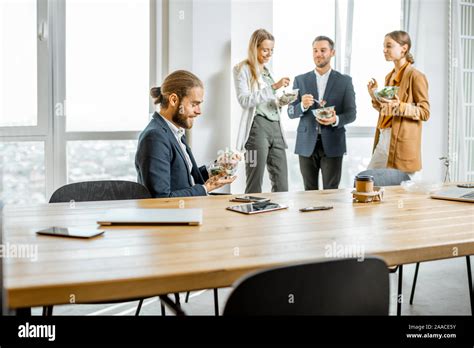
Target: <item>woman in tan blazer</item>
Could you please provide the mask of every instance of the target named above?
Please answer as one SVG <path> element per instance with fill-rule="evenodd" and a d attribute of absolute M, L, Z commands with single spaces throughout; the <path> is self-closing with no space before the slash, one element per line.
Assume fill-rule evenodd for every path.
<path fill-rule="evenodd" d="M 372 158 L 367 169 L 388 168 L 394 168 L 412 175 L 422 169 L 421 147 L 422 122 L 429 120 L 430 114 L 428 95 L 428 83 L 425 75 L 413 67 L 414 59 L 410 52 L 411 44 L 409 34 L 403 31 L 394 31 L 385 35 L 384 44 L 384 50 L 385 60 L 394 62 L 394 69 L 385 77 L 385 86 L 399 86 L 398 93 L 393 100 L 376 97 L 375 92 L 378 86 L 377 81 L 373 78 L 367 85 L 369 93 L 372 99 L 372 105 L 379 113 Z"/>

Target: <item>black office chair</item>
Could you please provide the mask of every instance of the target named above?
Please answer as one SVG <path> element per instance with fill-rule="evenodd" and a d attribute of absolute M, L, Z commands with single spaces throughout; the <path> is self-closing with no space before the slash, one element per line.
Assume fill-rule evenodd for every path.
<path fill-rule="evenodd" d="M 73 183 L 61 187 L 54 192 L 49 201 L 49 203 L 60 203 L 74 201 L 80 202 L 87 201 L 125 200 L 134 199 L 144 199 L 151 198 L 151 195 L 146 187 L 140 184 L 135 182 L 116 180 L 110 180 L 106 181 L 93 181 Z"/>
<path fill-rule="evenodd" d="M 73 201 L 79 202 L 90 201 L 122 200 L 137 199 L 145 199 L 152 198 L 147 188 L 139 183 L 127 181 L 115 180 L 110 180 L 106 181 L 93 181 L 73 183 L 61 187 L 54 192 L 48 203 L 61 203 Z M 43 306 L 43 316 L 49 316 L 53 314 L 53 306 Z M 143 299 L 133 299 L 140 301 L 135 315 L 139 315 L 143 301 Z M 122 301 L 109 301 L 108 303 L 124 302 Z"/>
<path fill-rule="evenodd" d="M 360 172 L 358 175 L 369 175 L 373 176 L 374 180 L 374 186 L 398 186 L 404 181 L 410 180 L 410 177 L 405 173 L 399 170 L 390 168 L 384 168 L 382 169 L 371 169 Z M 402 264 L 397 266 L 389 268 L 390 273 L 395 273 L 398 271 L 399 273 L 397 297 L 397 315 L 401 315 L 402 295 L 403 266 Z"/>
<path fill-rule="evenodd" d="M 361 262 L 354 258 L 348 259 L 341 259 L 284 266 L 257 272 L 247 276 L 238 281 L 225 306 L 224 315 L 231 316 L 272 315 L 389 315 L 389 279 L 387 266 L 383 260 L 373 257 L 368 257 Z"/>

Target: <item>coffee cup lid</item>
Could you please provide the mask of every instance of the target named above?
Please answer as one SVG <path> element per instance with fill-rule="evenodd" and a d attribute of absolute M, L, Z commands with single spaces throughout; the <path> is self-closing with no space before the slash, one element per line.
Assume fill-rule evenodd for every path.
<path fill-rule="evenodd" d="M 370 175 L 357 175 L 356 178 L 357 181 L 374 181 L 374 177 Z"/>

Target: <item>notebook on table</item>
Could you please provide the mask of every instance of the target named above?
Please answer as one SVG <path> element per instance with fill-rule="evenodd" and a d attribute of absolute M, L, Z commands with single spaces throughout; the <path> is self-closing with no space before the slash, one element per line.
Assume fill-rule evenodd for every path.
<path fill-rule="evenodd" d="M 130 209 L 115 209 L 109 211 L 97 221 L 98 224 L 103 225 L 128 224 L 126 225 L 141 224 L 169 224 L 198 225 L 202 224 L 202 209 L 140 209 L 132 208 Z"/>

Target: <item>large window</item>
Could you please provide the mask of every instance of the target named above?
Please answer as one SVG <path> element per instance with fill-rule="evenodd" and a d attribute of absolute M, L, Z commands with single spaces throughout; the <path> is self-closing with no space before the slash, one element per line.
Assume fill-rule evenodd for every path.
<path fill-rule="evenodd" d="M 66 5 L 66 79 L 67 131 L 91 131 L 98 132 L 142 130 L 148 119 L 149 55 L 150 32 L 149 17 L 149 0 L 67 0 Z"/>
<path fill-rule="evenodd" d="M 65 51 L 66 71 L 65 75 L 66 89 L 66 131 L 65 136 L 66 150 L 67 182 L 110 179 L 136 180 L 134 161 L 138 134 L 145 126 L 149 119 L 150 34 L 150 0 L 69 0 L 66 4 L 66 47 Z M 87 18 L 87 26 L 84 26 L 84 18 Z"/>
<path fill-rule="evenodd" d="M 385 62 L 383 55 L 383 45 L 384 35 L 391 31 L 400 29 L 401 7 L 401 0 L 369 0 L 359 1 L 341 0 L 337 1 L 325 0 L 305 0 L 285 1 L 273 0 L 273 32 L 276 40 L 273 61 L 273 69 L 277 79 L 287 75 L 293 80 L 295 76 L 314 69 L 311 44 L 316 36 L 325 35 L 335 39 L 336 55 L 332 62 L 332 67 L 352 77 L 356 95 L 357 115 L 356 121 L 348 126 L 347 139 L 347 156 L 344 157 L 342 177 L 340 187 L 352 187 L 354 175 L 366 168 L 370 160 L 375 126 L 378 114 L 372 107 L 366 87 L 368 80 L 373 77 L 377 79 L 380 85 L 384 85 L 384 77 L 393 68 L 392 64 Z M 289 120 L 285 107 L 282 111 L 282 119 L 289 145 L 288 151 L 289 181 L 290 190 L 303 189 L 298 158 L 294 153 L 294 145 L 298 120 Z M 269 180 L 265 177 L 265 191 L 269 190 Z"/>
<path fill-rule="evenodd" d="M 149 120 L 149 88 L 151 77 L 152 45 L 150 35 L 153 31 L 150 15 L 153 0 L 76 0 L 60 1 L 34 0 L 1 0 L 0 5 L 0 185 L 5 203 L 19 204 L 45 202 L 56 188 L 70 182 L 111 179 L 136 180 L 134 161 L 138 134 Z"/>
<path fill-rule="evenodd" d="M 366 0 L 362 1 L 354 1 L 352 45 L 351 63 L 350 74 L 353 78 L 353 82 L 356 95 L 357 109 L 357 119 L 351 126 L 357 126 L 374 127 L 377 121 L 378 112 L 372 108 L 371 101 L 367 91 L 367 83 L 370 78 L 375 78 L 381 88 L 384 83 L 385 77 L 393 68 L 393 63 L 385 61 L 383 53 L 383 44 L 385 34 L 395 30 L 400 30 L 401 4 L 399 0 Z M 373 14 L 386 14 L 384 15 L 375 15 Z"/>
<path fill-rule="evenodd" d="M 67 146 L 68 170 L 68 183 L 92 180 L 105 180 L 110 179 L 135 181 L 137 176 L 134 161 L 137 144 L 137 140 L 101 141 L 93 140 L 95 141 L 69 141 Z"/>
<path fill-rule="evenodd" d="M 48 102 L 49 83 L 48 78 L 48 70 L 47 29 L 46 24 L 47 13 L 46 0 L 1 0 L 0 5 L 0 198 L 6 203 L 21 204 L 43 202 L 46 196 L 46 188 L 47 182 L 45 173 L 48 116 L 49 107 Z"/>
<path fill-rule="evenodd" d="M 273 20 L 274 24 L 273 33 L 276 39 L 273 60 L 273 69 L 276 80 L 284 76 L 290 77 L 291 83 L 290 88 L 296 76 L 305 73 L 314 69 L 314 65 L 312 53 L 312 42 L 316 36 L 323 35 L 334 38 L 335 34 L 335 7 L 333 1 L 321 0 L 304 0 L 282 1 L 275 0 L 273 3 Z M 282 120 L 285 130 L 290 131 L 296 131 L 298 120 L 291 120 L 287 115 L 287 106 L 282 109 Z"/>

